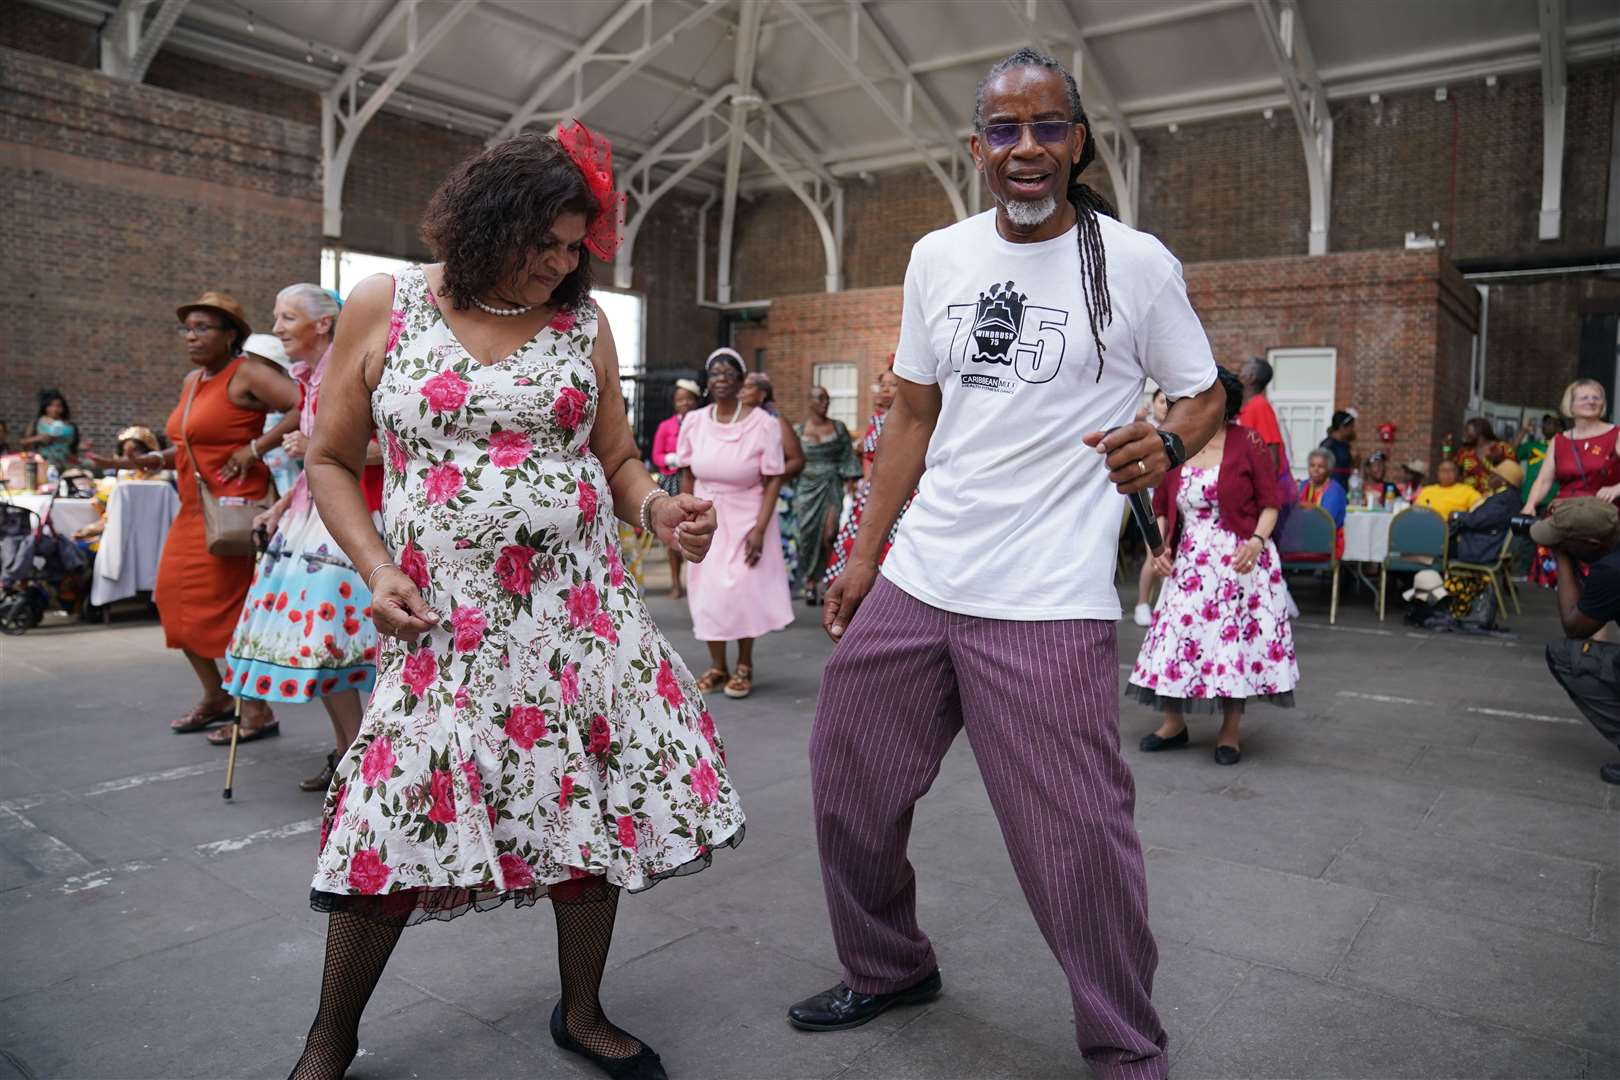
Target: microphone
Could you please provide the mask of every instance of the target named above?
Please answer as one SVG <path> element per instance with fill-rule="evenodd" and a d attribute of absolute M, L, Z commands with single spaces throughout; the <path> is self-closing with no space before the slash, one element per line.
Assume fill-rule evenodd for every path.
<path fill-rule="evenodd" d="M 1150 556 L 1156 553 L 1164 543 L 1149 501 L 1145 492 L 1136 492 L 1126 496 L 1134 521 L 1146 544 Z M 1120 429 L 1116 427 L 1105 432 L 1105 436 Z"/>

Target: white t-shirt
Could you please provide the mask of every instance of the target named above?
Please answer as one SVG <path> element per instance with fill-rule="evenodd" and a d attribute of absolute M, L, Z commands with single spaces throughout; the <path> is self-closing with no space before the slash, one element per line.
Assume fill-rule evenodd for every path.
<path fill-rule="evenodd" d="M 1174 400 L 1208 390 L 1218 374 L 1207 339 L 1187 297 L 1180 264 L 1156 238 L 1100 216 L 1113 318 L 1101 335 L 1105 349 L 1100 372 L 1081 285 L 1076 229 L 1040 243 L 1010 243 L 998 234 L 993 210 L 926 235 L 913 248 L 905 282 L 901 335 L 893 369 L 903 380 L 940 386 L 942 408 L 927 453 L 925 475 L 881 572 L 899 588 L 931 606 L 966 615 L 1007 620 L 1118 619 L 1121 613 L 1113 579 L 1125 500 L 1108 481 L 1103 456 L 1082 443 L 1082 435 L 1131 422 L 1149 376 Z"/>

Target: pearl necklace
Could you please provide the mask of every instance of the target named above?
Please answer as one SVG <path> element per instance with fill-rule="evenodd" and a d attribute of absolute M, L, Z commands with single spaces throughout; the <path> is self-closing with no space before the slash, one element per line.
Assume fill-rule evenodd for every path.
<path fill-rule="evenodd" d="M 534 305 L 530 305 L 506 309 L 497 308 L 486 304 L 474 296 L 473 301 L 474 305 L 488 314 L 505 317 L 512 317 L 524 315 L 533 309 Z"/>
<path fill-rule="evenodd" d="M 716 405 L 714 409 L 715 421 L 717 425 L 724 426 L 728 426 L 734 424 L 740 414 L 742 406 L 739 400 L 736 404 L 730 419 L 724 420 L 719 420 L 718 406 Z"/>

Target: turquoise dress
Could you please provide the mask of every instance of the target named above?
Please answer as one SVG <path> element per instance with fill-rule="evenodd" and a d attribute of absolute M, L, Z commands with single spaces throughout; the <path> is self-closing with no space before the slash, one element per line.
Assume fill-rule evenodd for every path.
<path fill-rule="evenodd" d="M 35 426 L 36 433 L 53 437 L 51 442 L 39 444 L 33 450 L 59 471 L 63 470 L 71 463 L 73 442 L 76 431 L 75 425 L 69 422 L 42 416 L 37 419 Z"/>

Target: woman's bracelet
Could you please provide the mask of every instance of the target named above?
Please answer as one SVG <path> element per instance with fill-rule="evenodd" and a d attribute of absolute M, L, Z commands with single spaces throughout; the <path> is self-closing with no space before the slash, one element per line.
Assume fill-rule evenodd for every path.
<path fill-rule="evenodd" d="M 366 582 L 366 587 L 368 591 L 372 591 L 372 584 L 377 573 L 384 569 L 391 568 L 398 569 L 397 564 L 391 561 L 384 561 L 375 566 L 371 572 L 367 575 Z"/>
<path fill-rule="evenodd" d="M 638 522 L 643 531 L 652 531 L 652 526 L 649 512 L 652 504 L 660 497 L 668 497 L 667 492 L 655 487 L 643 498 L 638 515 Z"/>

